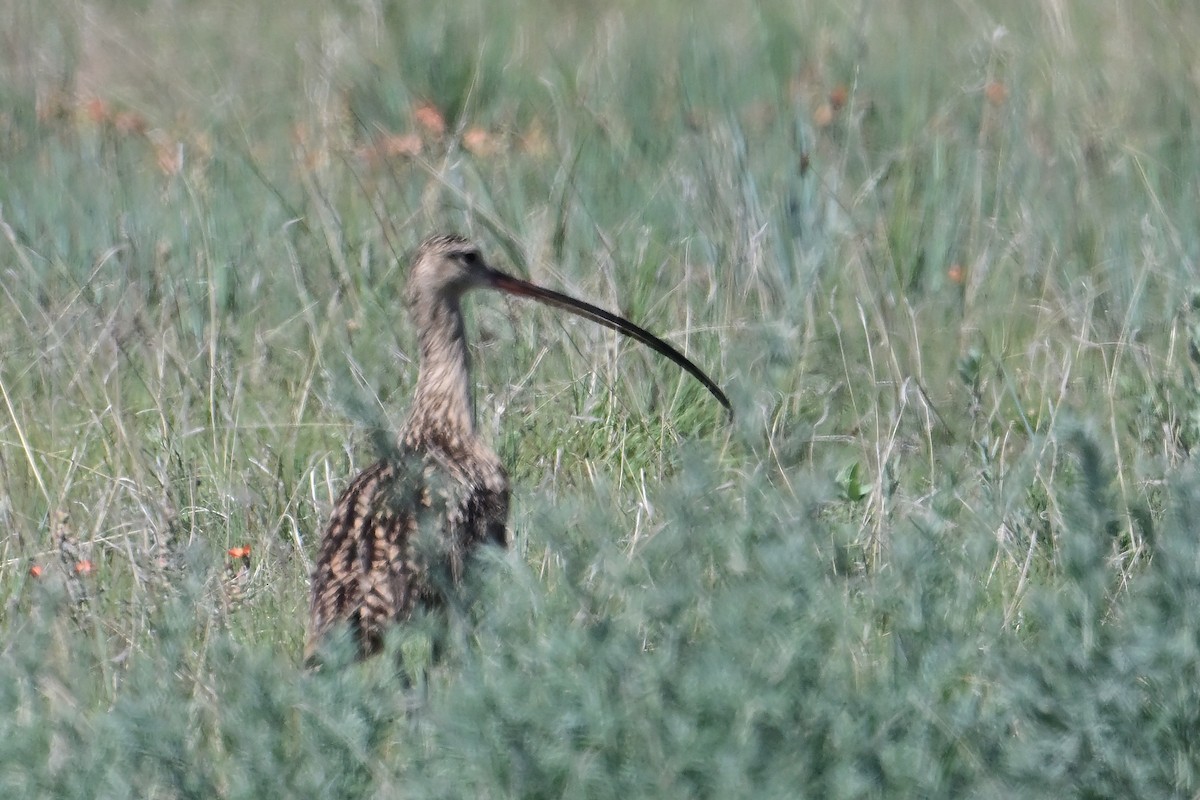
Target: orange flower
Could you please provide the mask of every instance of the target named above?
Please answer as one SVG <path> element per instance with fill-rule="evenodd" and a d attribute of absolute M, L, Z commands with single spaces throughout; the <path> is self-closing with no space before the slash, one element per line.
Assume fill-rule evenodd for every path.
<path fill-rule="evenodd" d="M 991 105 L 996 106 L 1002 105 L 1008 97 L 1009 91 L 1005 84 L 999 81 L 991 81 L 985 86 L 984 91 L 985 98 Z"/>
<path fill-rule="evenodd" d="M 94 570 L 93 563 L 89 560 L 85 559 L 76 563 L 74 569 L 75 573 L 81 575 L 86 575 L 91 574 Z"/>
<path fill-rule="evenodd" d="M 959 263 L 954 263 L 947 269 L 947 276 L 950 281 L 957 285 L 962 285 L 965 280 L 965 270 Z"/>
<path fill-rule="evenodd" d="M 43 572 L 43 568 L 37 564 L 32 564 L 29 570 L 29 575 L 34 578 L 40 578 Z"/>
<path fill-rule="evenodd" d="M 85 114 L 90 121 L 95 124 L 103 124 L 109 121 L 109 110 L 105 101 L 99 98 L 94 97 L 83 103 L 83 109 Z"/>
<path fill-rule="evenodd" d="M 829 97 L 829 104 L 835 112 L 841 110 L 846 104 L 849 94 L 848 88 L 843 84 L 837 84 L 831 91 Z"/>
<path fill-rule="evenodd" d="M 476 126 L 467 130 L 463 137 L 463 145 L 469 152 L 478 157 L 485 157 L 493 155 L 499 150 L 499 146 L 494 137 L 487 130 Z"/>
<path fill-rule="evenodd" d="M 427 131 L 432 137 L 439 138 L 445 134 L 446 124 L 443 116 L 434 105 L 428 102 L 422 102 L 415 108 L 413 113 L 417 123 Z"/>
<path fill-rule="evenodd" d="M 249 558 L 251 551 L 251 545 L 242 545 L 231 548 L 227 551 L 229 556 L 233 558 Z"/>

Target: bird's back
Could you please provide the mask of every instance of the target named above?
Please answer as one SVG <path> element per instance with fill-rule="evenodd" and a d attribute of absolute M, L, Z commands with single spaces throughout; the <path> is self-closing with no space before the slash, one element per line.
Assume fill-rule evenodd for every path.
<path fill-rule="evenodd" d="M 464 563 L 474 549 L 485 543 L 505 545 L 509 493 L 507 477 L 497 457 L 473 437 L 460 443 L 442 444 L 421 441 L 409 435 L 403 448 L 394 456 L 379 461 L 359 474 L 339 497 L 321 543 L 312 578 L 310 619 L 305 654 L 306 660 L 313 661 L 326 635 L 341 624 L 347 625 L 362 657 L 380 650 L 387 626 L 408 618 L 417 607 L 439 607 L 462 578 Z"/>

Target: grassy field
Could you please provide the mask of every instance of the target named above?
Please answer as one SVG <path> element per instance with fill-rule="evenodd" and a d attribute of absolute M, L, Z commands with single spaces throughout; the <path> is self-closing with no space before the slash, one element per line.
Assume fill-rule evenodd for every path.
<path fill-rule="evenodd" d="M 1200 476 L 1191 459 L 1200 428 L 1200 5 L 1169 0 L 621 2 L 295 3 L 0 0 L 0 796 L 63 798 L 459 797 L 1200 797 Z M 310 564 L 334 498 L 374 455 L 369 430 L 400 426 L 415 379 L 414 340 L 402 303 L 407 256 L 424 236 L 445 230 L 474 236 L 497 266 L 618 311 L 675 343 L 723 385 L 737 409 L 732 424 L 697 382 L 615 334 L 519 301 L 483 294 L 468 300 L 480 426 L 513 475 L 512 550 L 479 558 L 465 615 L 414 620 L 390 645 L 421 679 L 409 689 L 386 658 L 311 674 L 300 663 Z M 429 641 L 447 630 L 451 646 L 435 663 Z"/>

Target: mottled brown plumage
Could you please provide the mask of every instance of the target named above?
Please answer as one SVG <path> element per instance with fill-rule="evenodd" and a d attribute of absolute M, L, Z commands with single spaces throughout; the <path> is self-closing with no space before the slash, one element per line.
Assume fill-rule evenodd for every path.
<path fill-rule="evenodd" d="M 419 248 L 408 278 L 407 301 L 418 334 L 420 355 L 416 394 L 396 451 L 359 474 L 338 499 L 321 544 L 312 579 L 310 619 L 305 655 L 311 663 L 328 631 L 340 624 L 348 625 L 362 657 L 377 652 L 388 625 L 408 618 L 417 607 L 436 607 L 444 602 L 447 592 L 461 580 L 466 559 L 482 543 L 505 545 L 509 490 L 507 475 L 496 454 L 477 436 L 474 427 L 468 358 L 460 300 L 470 288 L 487 287 L 535 299 L 585 317 L 645 343 L 698 378 L 728 410 L 729 402 L 711 379 L 669 345 L 630 322 L 598 308 L 494 270 L 485 263 L 476 247 L 459 236 L 443 235 L 427 239 Z"/>

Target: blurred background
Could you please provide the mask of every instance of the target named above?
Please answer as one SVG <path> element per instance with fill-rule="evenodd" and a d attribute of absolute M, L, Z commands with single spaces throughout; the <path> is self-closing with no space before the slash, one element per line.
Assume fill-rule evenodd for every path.
<path fill-rule="evenodd" d="M 1200 339 L 1200 6 L 1168 0 L 885 2 L 404 2 L 265 3 L 0 0 L 0 793 L 7 797 L 493 796 L 532 797 L 1194 796 L 1200 789 L 1196 541 Z M 512 551 L 481 556 L 466 617 L 421 619 L 397 633 L 390 658 L 310 674 L 299 667 L 311 559 L 334 498 L 375 455 L 370 431 L 400 427 L 416 377 L 414 342 L 402 299 L 408 256 L 426 235 L 444 230 L 472 236 L 497 266 L 618 312 L 673 342 L 723 386 L 736 406 L 732 424 L 697 382 L 615 334 L 520 302 L 487 295 L 467 300 L 480 429 L 513 475 Z M 431 625 L 454 632 L 446 658 L 430 658 Z"/>

